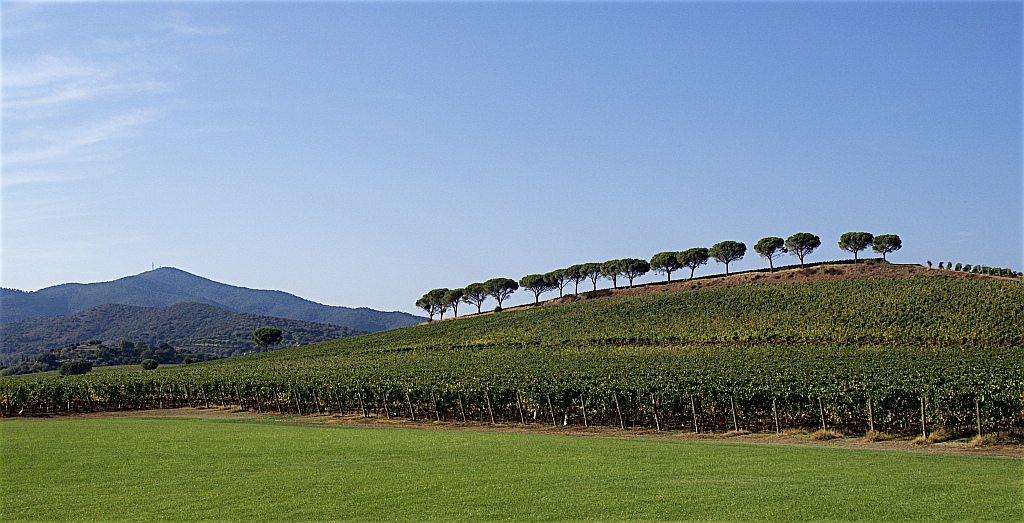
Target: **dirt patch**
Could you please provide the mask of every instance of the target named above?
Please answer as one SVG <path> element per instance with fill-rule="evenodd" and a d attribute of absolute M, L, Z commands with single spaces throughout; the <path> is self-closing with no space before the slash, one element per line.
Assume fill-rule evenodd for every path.
<path fill-rule="evenodd" d="M 920 441 L 915 438 L 897 438 L 886 435 L 880 438 L 840 435 L 830 439 L 816 439 L 814 431 L 786 430 L 782 434 L 739 431 L 700 433 L 684 430 L 657 430 L 641 427 L 625 429 L 610 427 L 555 426 L 540 423 L 520 424 L 500 423 L 492 425 L 476 422 L 413 420 L 402 418 L 391 419 L 350 415 L 315 415 L 309 416 L 260 414 L 235 408 L 227 409 L 214 408 L 204 409 L 177 408 L 167 409 L 37 416 L 33 418 L 174 417 L 216 419 L 260 419 L 305 425 L 340 426 L 386 429 L 400 428 L 419 430 L 450 430 L 559 435 L 569 437 L 595 437 L 660 441 L 713 441 L 745 444 L 877 450 L 885 451 L 1024 459 L 1024 444 L 1010 443 L 988 435 L 983 445 L 969 437 L 934 442 Z M 21 418 L 9 418 L 0 421 L 15 422 Z"/>

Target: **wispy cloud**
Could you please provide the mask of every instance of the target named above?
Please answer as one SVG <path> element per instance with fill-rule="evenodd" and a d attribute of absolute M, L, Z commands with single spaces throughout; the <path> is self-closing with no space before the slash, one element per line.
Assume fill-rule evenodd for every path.
<path fill-rule="evenodd" d="M 59 81 L 74 80 L 96 76 L 99 72 L 94 65 L 70 58 L 62 58 L 51 55 L 43 55 L 37 59 L 27 62 L 12 64 L 5 64 L 2 77 L 4 89 L 44 86 Z"/>
<path fill-rule="evenodd" d="M 35 128 L 24 131 L 16 141 L 29 144 L 25 146 L 6 151 L 3 157 L 3 166 L 4 170 L 33 165 L 90 161 L 117 156 L 109 151 L 98 151 L 93 147 L 109 141 L 130 136 L 136 127 L 154 121 L 158 115 L 158 111 L 151 109 L 139 109 L 129 113 L 117 115 L 96 123 L 92 123 L 68 130 L 54 131 L 48 128 Z"/>
<path fill-rule="evenodd" d="M 48 50 L 34 55 L 4 53 L 1 80 L 3 89 L 0 108 L 3 124 L 2 186 L 26 188 L 34 184 L 61 184 L 95 176 L 106 169 L 82 164 L 114 161 L 131 151 L 144 128 L 160 119 L 164 111 L 155 108 L 173 106 L 168 95 L 174 93 L 174 82 L 166 80 L 180 70 L 182 42 L 230 33 L 230 29 L 197 24 L 185 10 L 171 10 L 137 26 L 85 36 L 79 47 Z M 46 10 L 25 8 L 16 20 L 4 20 L 4 41 L 17 37 L 15 29 L 38 26 L 40 14 L 46 23 L 52 23 Z"/>
<path fill-rule="evenodd" d="M 37 119 L 51 115 L 56 106 L 114 96 L 128 96 L 142 93 L 167 92 L 171 89 L 166 83 L 154 80 L 140 80 L 132 81 L 122 78 L 129 75 L 120 71 L 118 67 L 110 65 L 102 65 L 74 58 L 64 58 L 45 54 L 37 59 L 5 66 L 2 77 L 3 85 L 3 118 Z"/>
<path fill-rule="evenodd" d="M 167 13 L 167 22 L 157 25 L 158 29 L 167 30 L 176 35 L 201 36 L 206 36 L 221 35 L 229 33 L 231 29 L 224 27 L 215 27 L 199 25 L 194 23 L 191 16 L 187 11 L 175 10 Z"/>

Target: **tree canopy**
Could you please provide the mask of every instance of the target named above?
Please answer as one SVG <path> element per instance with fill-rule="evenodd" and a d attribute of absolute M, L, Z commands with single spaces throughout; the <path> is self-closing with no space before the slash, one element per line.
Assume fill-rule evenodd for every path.
<path fill-rule="evenodd" d="M 634 278 L 641 276 L 650 271 L 650 264 L 646 260 L 633 258 L 628 258 L 619 260 L 620 270 L 620 274 L 626 276 L 629 282 L 629 286 L 632 287 Z"/>
<path fill-rule="evenodd" d="M 900 237 L 894 234 L 885 234 L 874 237 L 872 248 L 874 251 L 882 254 L 884 263 L 886 260 L 886 254 L 902 249 L 902 243 Z"/>
<path fill-rule="evenodd" d="M 577 264 L 571 266 L 565 270 L 565 275 L 568 281 L 573 282 L 575 287 L 574 293 L 578 295 L 579 291 L 578 286 L 580 282 L 585 281 L 589 276 L 586 270 L 584 269 L 586 264 Z"/>
<path fill-rule="evenodd" d="M 690 268 L 691 272 L 690 280 L 692 280 L 694 275 L 694 271 L 702 265 L 707 264 L 709 257 L 709 249 L 701 247 L 688 249 L 679 253 L 679 262 L 685 267 Z"/>
<path fill-rule="evenodd" d="M 254 343 L 262 348 L 264 352 L 271 346 L 281 342 L 283 338 L 283 334 L 281 330 L 276 328 L 260 327 L 253 332 L 251 339 Z"/>
<path fill-rule="evenodd" d="M 504 300 L 506 299 L 519 289 L 519 284 L 514 280 L 506 278 L 493 278 L 484 283 L 487 287 L 489 296 L 494 297 L 498 303 L 495 310 L 500 311 Z"/>
<path fill-rule="evenodd" d="M 840 240 L 838 244 L 840 249 L 853 253 L 855 262 L 856 263 L 858 259 L 857 253 L 871 246 L 874 238 L 872 234 L 867 232 L 848 232 L 841 235 Z"/>
<path fill-rule="evenodd" d="M 593 286 L 593 290 L 596 291 L 597 282 L 602 276 L 602 263 L 594 262 L 582 264 L 581 270 L 586 277 L 591 280 Z"/>
<path fill-rule="evenodd" d="M 559 292 L 559 297 L 563 296 L 564 287 L 569 283 L 570 279 L 567 272 L 567 269 L 557 269 L 544 274 L 545 279 L 552 285 L 552 290 L 557 289 Z"/>
<path fill-rule="evenodd" d="M 91 371 L 93 367 L 92 363 L 87 361 L 70 361 L 62 364 L 59 370 L 60 375 L 72 375 L 85 374 Z"/>
<path fill-rule="evenodd" d="M 773 263 L 773 259 L 780 254 L 786 252 L 785 246 L 785 242 L 782 238 L 776 237 L 765 237 L 758 241 L 754 248 L 755 251 L 762 257 L 768 259 L 770 266 L 770 272 L 774 272 Z"/>
<path fill-rule="evenodd" d="M 708 252 L 710 257 L 725 265 L 726 275 L 729 275 L 729 263 L 743 258 L 746 252 L 746 246 L 743 242 L 729 241 L 722 241 L 711 247 Z"/>
<path fill-rule="evenodd" d="M 821 242 L 819 237 L 810 233 L 801 232 L 793 235 L 788 238 L 785 243 L 786 252 L 798 258 L 802 268 L 804 265 L 804 260 L 805 256 L 813 252 L 816 248 L 820 246 Z"/>
<path fill-rule="evenodd" d="M 553 290 L 555 286 L 544 274 L 531 274 L 520 279 L 519 286 L 528 290 L 535 294 L 535 304 L 539 303 L 539 295 L 550 290 Z"/>
<path fill-rule="evenodd" d="M 472 283 L 465 288 L 463 299 L 464 302 L 469 303 L 476 306 L 478 315 L 481 311 L 482 305 L 490 293 L 485 283 Z"/>
<path fill-rule="evenodd" d="M 650 263 L 650 267 L 656 272 L 667 275 L 667 282 L 671 282 L 671 273 L 684 267 L 679 260 L 679 252 L 662 252 L 652 256 Z"/>
<path fill-rule="evenodd" d="M 443 313 L 448 307 L 444 302 L 444 296 L 450 290 L 446 288 L 438 288 L 430 291 L 424 295 L 416 302 L 416 306 L 426 311 L 429 317 L 429 321 L 432 321 L 434 314 L 440 314 L 443 320 Z"/>
<path fill-rule="evenodd" d="M 465 297 L 465 289 L 459 288 L 457 289 L 453 289 L 446 292 L 442 298 L 443 305 L 444 305 L 452 309 L 455 317 L 457 317 L 457 311 L 459 303 Z"/>
<path fill-rule="evenodd" d="M 617 259 L 609 260 L 600 264 L 600 272 L 601 276 L 612 280 L 613 288 L 617 288 L 617 278 L 622 272 L 621 260 Z"/>

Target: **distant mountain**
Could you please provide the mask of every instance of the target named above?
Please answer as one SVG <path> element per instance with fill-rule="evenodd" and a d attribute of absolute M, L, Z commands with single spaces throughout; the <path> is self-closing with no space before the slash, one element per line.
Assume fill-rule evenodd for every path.
<path fill-rule="evenodd" d="M 179 303 L 191 302 L 204 303 L 232 311 L 343 326 L 363 331 L 374 332 L 415 325 L 427 319 L 403 312 L 384 312 L 366 308 L 352 308 L 319 304 L 282 291 L 258 290 L 219 283 L 175 268 L 161 268 L 108 282 L 83 284 L 69 283 L 28 292 L 12 289 L 0 289 L 0 324 L 41 316 L 53 316 L 73 314 L 99 305 L 110 304 L 136 305 L 146 307 L 163 307 Z"/>
<path fill-rule="evenodd" d="M 343 338 L 366 333 L 347 327 L 234 312 L 202 303 L 182 303 L 164 307 L 156 308 L 114 304 L 103 305 L 70 315 L 28 318 L 0 325 L 0 358 L 8 362 L 69 344 L 97 340 L 116 343 L 122 340 L 152 344 L 165 342 L 175 347 L 224 356 L 236 355 L 255 348 L 249 338 L 257 327 L 272 327 L 282 329 L 284 336 L 283 346 L 301 345 Z"/>

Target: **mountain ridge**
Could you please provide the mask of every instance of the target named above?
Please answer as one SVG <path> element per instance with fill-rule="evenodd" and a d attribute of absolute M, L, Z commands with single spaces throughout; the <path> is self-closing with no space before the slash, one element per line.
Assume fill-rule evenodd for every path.
<path fill-rule="evenodd" d="M 408 313 L 393 311 L 379 311 L 365 307 L 353 308 L 320 304 L 283 291 L 255 289 L 224 284 L 171 267 L 165 267 L 106 282 L 86 283 L 66 283 L 30 292 L 13 289 L 0 289 L 0 324 L 36 317 L 74 314 L 99 305 L 112 304 L 159 307 L 189 302 L 203 303 L 231 311 L 342 326 L 362 331 L 373 332 L 415 325 L 426 319 Z"/>
<path fill-rule="evenodd" d="M 118 304 L 104 304 L 74 314 L 28 318 L 0 325 L 0 357 L 6 361 L 26 356 L 31 356 L 72 343 L 81 343 L 89 340 L 146 342 L 151 344 L 167 342 L 176 347 L 225 356 L 235 355 L 255 349 L 249 337 L 257 327 L 272 327 L 281 329 L 284 334 L 283 345 L 307 344 L 344 338 L 366 333 L 347 327 L 236 312 L 202 303 L 187 302 L 157 308 Z"/>

